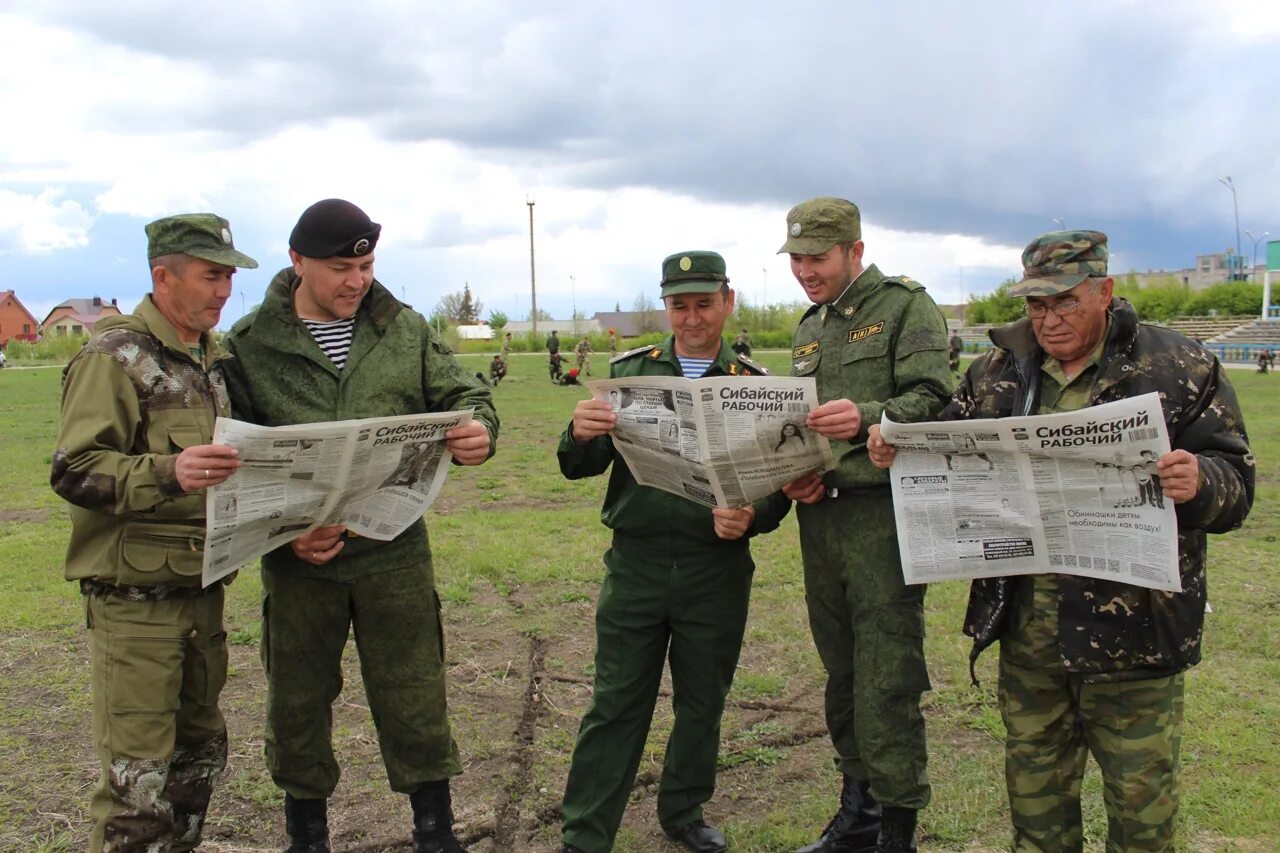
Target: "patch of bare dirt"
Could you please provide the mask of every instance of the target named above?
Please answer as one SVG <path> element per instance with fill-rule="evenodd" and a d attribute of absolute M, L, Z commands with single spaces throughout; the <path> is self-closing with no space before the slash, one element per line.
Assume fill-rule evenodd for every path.
<path fill-rule="evenodd" d="M 0 523 L 42 523 L 47 520 L 50 511 L 46 509 L 8 509 L 0 508 Z"/>

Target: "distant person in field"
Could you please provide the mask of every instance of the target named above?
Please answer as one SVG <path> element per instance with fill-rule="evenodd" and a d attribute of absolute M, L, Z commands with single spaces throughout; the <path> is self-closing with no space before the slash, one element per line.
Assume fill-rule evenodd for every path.
<path fill-rule="evenodd" d="M 705 821 L 703 809 L 715 790 L 721 715 L 735 673 L 745 627 L 754 564 L 747 544 L 751 536 L 776 529 L 790 505 L 780 492 L 746 506 L 714 509 L 640 484 L 614 447 L 617 402 L 584 399 L 575 406 L 571 425 L 561 437 L 558 454 L 561 471 L 569 480 L 601 475 L 612 466 L 601 517 L 613 534 L 596 614 L 597 638 L 593 698 L 577 735 L 563 801 L 563 853 L 600 853 L 611 850 L 642 759 L 664 667 L 669 661 L 673 690 L 674 723 L 665 749 L 655 806 L 666 837 L 692 853 L 724 853 L 725 835 Z M 760 376 L 766 371 L 728 350 L 721 337 L 734 303 L 722 257 L 712 251 L 673 254 L 662 262 L 662 298 L 673 333 L 661 343 L 622 353 L 611 364 L 611 378 L 682 376 L 690 378 Z"/>
<path fill-rule="evenodd" d="M 227 763 L 227 730 L 217 700 L 226 681 L 228 654 L 223 614 L 225 581 L 203 588 L 201 580 L 206 521 L 206 489 L 225 481 L 239 465 L 234 448 L 211 444 L 215 419 L 232 414 L 222 371 L 228 357 L 212 333 L 230 293 L 237 268 L 257 268 L 257 262 L 235 249 L 228 221 L 211 213 L 167 217 L 146 225 L 151 291 L 133 313 L 106 318 L 64 371 L 61 419 L 50 477 L 53 490 L 70 503 L 71 533 L 64 572 L 84 593 L 93 702 L 93 738 L 101 768 L 91 803 L 90 851 L 188 851 L 199 847 L 210 796 Z"/>
<path fill-rule="evenodd" d="M 1118 582 L 1050 572 L 976 580 L 971 587 L 964 631 L 975 639 L 970 661 L 999 641 L 999 705 L 1006 728 L 1005 773 L 1016 850 L 1081 850 L 1083 843 L 1080 793 L 1087 757 L 1092 753 L 1101 770 L 1109 850 L 1174 850 L 1185 670 L 1199 662 L 1206 601 L 1206 533 L 1225 533 L 1242 525 L 1254 498 L 1255 468 L 1240 408 L 1226 372 L 1213 354 L 1171 329 L 1141 323 L 1129 302 L 1113 297 L 1106 235 L 1097 231 L 1058 231 L 1037 236 L 1023 252 L 1024 278 L 1008 292 L 1026 300 L 1026 318 L 990 331 L 994 347 L 971 364 L 940 419 L 964 420 L 1071 411 L 1156 392 L 1173 449 L 1156 460 L 1158 483 L 1148 472 L 1147 499 L 1153 486 L 1176 505 L 1182 592 L 1154 590 Z M 895 451 L 872 425 L 868 439 L 869 458 L 880 468 L 891 466 Z"/>

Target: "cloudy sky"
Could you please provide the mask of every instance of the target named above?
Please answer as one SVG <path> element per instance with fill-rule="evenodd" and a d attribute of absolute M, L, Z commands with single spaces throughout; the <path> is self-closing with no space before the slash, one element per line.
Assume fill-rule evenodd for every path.
<path fill-rule="evenodd" d="M 538 302 L 559 318 L 632 305 L 641 292 L 656 297 L 661 257 L 691 247 L 721 251 L 740 294 L 752 303 L 799 300 L 781 245 L 789 206 L 812 195 L 843 195 L 862 206 L 867 257 L 887 273 L 907 273 L 926 283 L 940 303 L 987 291 L 1017 270 L 1021 246 L 1057 220 L 1110 233 L 1114 272 L 1190 266 L 1196 256 L 1236 244 L 1232 194 L 1217 178 L 1230 174 L 1238 194 L 1240 229 L 1280 236 L 1280 3 L 1242 0 L 945 3 L 793 0 L 619 3 L 403 0 L 164 3 L 135 0 L 0 0 L 0 257 L 0 289 L 13 288 L 39 319 L 62 298 L 102 295 L 132 307 L 146 290 L 144 223 L 170 213 L 210 209 L 230 218 L 238 247 L 263 263 L 240 274 L 222 326 L 256 303 L 273 273 L 286 263 L 287 236 L 303 207 L 324 197 L 348 197 L 384 225 L 378 279 L 424 312 L 467 282 L 484 306 L 523 320 L 529 312 L 529 198 L 534 199 Z"/>

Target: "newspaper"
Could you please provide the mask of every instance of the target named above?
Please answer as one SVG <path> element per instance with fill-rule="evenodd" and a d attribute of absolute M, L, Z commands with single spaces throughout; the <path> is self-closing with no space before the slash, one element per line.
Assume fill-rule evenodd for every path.
<path fill-rule="evenodd" d="M 980 420 L 899 424 L 884 418 L 881 434 L 898 449 L 890 474 L 904 576 L 907 584 L 1021 574 L 1062 573 L 1110 580 L 1155 589 L 1181 591 L 1174 505 L 1162 493 L 1155 463 L 1170 447 L 1158 393 L 1060 414 Z"/>
<path fill-rule="evenodd" d="M 619 418 L 609 435 L 639 484 L 660 489 L 710 507 L 742 507 L 809 472 L 831 468 L 833 459 L 828 440 L 805 427 L 805 415 L 820 403 L 813 378 L 757 377 L 711 377 L 694 380 L 681 377 L 633 377 L 587 382 L 594 399 L 607 402 Z"/>
<path fill-rule="evenodd" d="M 202 581 L 206 587 L 234 570 L 318 526 L 341 524 L 359 535 L 380 540 L 392 540 L 423 515 L 441 490 L 452 456 L 444 442 L 444 432 L 471 420 L 471 410 L 453 412 L 265 427 L 225 418 L 216 420 L 213 442 L 238 448 L 241 466 L 231 477 L 206 492 L 207 528 Z"/>

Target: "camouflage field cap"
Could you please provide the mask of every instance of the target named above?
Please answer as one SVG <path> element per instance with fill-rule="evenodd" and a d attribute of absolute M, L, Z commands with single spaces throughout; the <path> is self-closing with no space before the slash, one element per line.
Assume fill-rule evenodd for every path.
<path fill-rule="evenodd" d="M 1019 297 L 1056 295 L 1071 289 L 1091 277 L 1106 276 L 1108 255 L 1107 236 L 1099 231 L 1072 230 L 1048 232 L 1029 242 L 1022 255 L 1024 278 L 1009 289 L 1010 295 Z"/>
<path fill-rule="evenodd" d="M 335 257 L 361 257 L 373 251 L 380 235 L 381 224 L 373 222 L 365 212 L 353 203 L 342 199 L 331 198 L 316 202 L 303 212 L 290 235 L 288 246 L 300 255 L 315 259 Z"/>
<path fill-rule="evenodd" d="M 710 293 L 718 291 L 721 287 L 729 282 L 723 257 L 717 253 L 710 251 L 697 250 L 673 254 L 664 259 L 662 266 L 661 295 L 664 299 L 669 296 L 690 293 Z"/>
<path fill-rule="evenodd" d="M 145 226 L 145 232 L 148 239 L 148 260 L 170 254 L 184 254 L 219 264 L 241 268 L 254 269 L 258 267 L 257 261 L 235 249 L 228 221 L 212 213 L 196 213 L 171 216 L 156 220 Z"/>
<path fill-rule="evenodd" d="M 832 197 L 818 197 L 801 203 L 792 208 L 787 215 L 788 238 L 777 253 L 816 255 L 824 253 L 836 244 L 854 242 L 861 239 L 860 212 L 857 206 L 848 200 Z"/>

